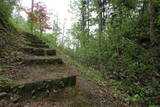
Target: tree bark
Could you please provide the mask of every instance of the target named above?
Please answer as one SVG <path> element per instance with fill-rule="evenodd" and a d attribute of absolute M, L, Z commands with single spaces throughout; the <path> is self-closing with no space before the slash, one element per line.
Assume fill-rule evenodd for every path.
<path fill-rule="evenodd" d="M 154 23 L 155 19 L 154 14 L 155 14 L 154 7 L 154 1 L 153 0 L 149 0 L 149 7 L 148 5 L 149 9 L 149 24 L 150 22 L 149 29 L 149 33 L 150 37 L 151 45 L 154 45 L 156 42 L 155 31 L 155 27 Z"/>

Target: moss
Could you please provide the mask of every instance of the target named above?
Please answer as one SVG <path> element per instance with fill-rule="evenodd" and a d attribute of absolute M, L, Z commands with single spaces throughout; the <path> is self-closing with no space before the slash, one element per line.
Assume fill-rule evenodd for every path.
<path fill-rule="evenodd" d="M 3 84 L 0 85 L 1 87 L 0 86 L 0 91 L 4 92 L 13 93 L 17 93 L 19 95 L 23 96 L 25 98 L 30 98 L 34 96 L 38 96 L 42 93 L 46 94 L 50 94 L 50 92 L 54 92 L 52 93 L 58 92 L 58 90 L 63 89 L 67 87 L 71 87 L 75 86 L 76 82 L 76 76 L 72 76 L 70 77 L 57 79 L 51 80 L 47 80 L 35 82 L 29 83 L 24 84 L 24 83 L 22 84 L 18 83 L 17 85 L 17 82 L 13 83 L 13 80 L 12 80 L 5 78 L 1 79 L 1 80 Z"/>
<path fill-rule="evenodd" d="M 13 84 L 15 81 L 11 79 L 7 78 L 5 78 L 1 77 L 0 80 L 0 86 L 5 86 L 6 85 Z"/>

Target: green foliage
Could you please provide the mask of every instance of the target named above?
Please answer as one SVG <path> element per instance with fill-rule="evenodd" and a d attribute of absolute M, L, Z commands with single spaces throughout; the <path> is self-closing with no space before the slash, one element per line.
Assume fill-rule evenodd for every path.
<path fill-rule="evenodd" d="M 15 28 L 20 32 L 31 32 L 30 29 L 30 22 L 25 20 L 22 16 L 17 16 L 19 15 L 16 16 L 12 18 L 10 18 L 11 21 Z"/>
<path fill-rule="evenodd" d="M 6 1 L 6 2 L 3 0 L 1 1 L 0 2 L 0 8 L 1 12 L 0 10 L 1 15 L 1 19 L 2 18 L 6 20 L 9 20 L 10 16 L 11 18 L 12 9 L 15 4 L 15 2 L 11 3 L 10 3 Z"/>
<path fill-rule="evenodd" d="M 12 80 L 8 78 L 0 78 L 0 84 L 6 84 L 14 82 L 12 81 L 14 80 Z"/>
<path fill-rule="evenodd" d="M 56 93 L 59 92 L 55 89 L 51 90 L 54 92 L 52 93 Z"/>
<path fill-rule="evenodd" d="M 72 41 L 66 41 L 73 46 L 71 47 L 65 47 L 65 45 L 62 45 L 61 49 L 75 60 L 80 63 L 91 68 L 101 70 L 101 72 L 99 73 L 93 71 L 95 70 L 87 71 L 84 74 L 91 78 L 94 77 L 100 80 L 105 80 L 109 81 L 113 84 L 118 84 L 117 90 L 118 89 L 125 93 L 129 95 L 128 100 L 144 102 L 145 100 L 149 104 L 158 102 L 158 99 L 156 99 L 156 95 L 159 91 L 159 84 L 160 80 L 157 78 L 160 74 L 156 66 L 160 67 L 159 63 L 160 59 L 159 54 L 160 44 L 160 37 L 157 35 L 160 35 L 159 22 L 159 12 L 157 11 L 160 7 L 158 0 L 151 1 L 149 0 L 108 0 L 104 1 L 94 0 L 85 0 L 84 2 L 80 1 L 76 3 L 79 8 L 80 9 L 76 11 L 80 13 L 79 20 L 75 23 L 74 23 L 70 32 L 72 36 Z"/>
<path fill-rule="evenodd" d="M 36 96 L 32 96 L 33 100 L 34 99 L 38 98 Z"/>
<path fill-rule="evenodd" d="M 36 91 L 34 88 L 31 93 L 33 97 L 33 95 L 37 92 Z"/>
<path fill-rule="evenodd" d="M 153 105 L 149 105 L 149 107 L 157 107 L 159 106 Z"/>
<path fill-rule="evenodd" d="M 48 90 L 46 90 L 46 94 L 49 94 L 51 92 Z"/>
<path fill-rule="evenodd" d="M 11 99 L 11 102 L 15 103 L 18 102 L 19 98 L 15 98 L 11 97 L 10 101 Z"/>
<path fill-rule="evenodd" d="M 23 84 L 18 86 L 19 89 L 22 89 L 26 86 Z"/>
<path fill-rule="evenodd" d="M 45 33 L 47 34 L 43 34 L 41 37 L 41 38 L 45 43 L 46 41 L 46 44 L 52 48 L 56 48 L 57 46 L 57 36 L 59 35 L 49 34 Z"/>

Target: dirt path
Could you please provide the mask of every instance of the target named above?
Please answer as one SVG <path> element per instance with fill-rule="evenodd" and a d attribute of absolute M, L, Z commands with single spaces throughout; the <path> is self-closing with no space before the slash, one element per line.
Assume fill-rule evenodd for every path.
<path fill-rule="evenodd" d="M 88 93 L 91 99 L 95 104 L 94 107 L 129 107 L 128 104 L 117 99 L 113 96 L 112 90 L 112 86 L 110 84 L 103 82 L 99 82 L 99 84 L 96 83 L 91 80 L 89 80 L 91 79 L 80 74 L 81 70 L 80 72 L 75 66 L 71 65 L 69 66 L 73 69 L 72 72 L 75 75 L 77 75 L 77 87 L 79 87 L 83 92 Z"/>

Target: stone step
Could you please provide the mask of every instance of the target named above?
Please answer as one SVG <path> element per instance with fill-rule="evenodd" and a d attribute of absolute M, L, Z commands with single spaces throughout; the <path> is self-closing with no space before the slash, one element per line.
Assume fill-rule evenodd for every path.
<path fill-rule="evenodd" d="M 25 40 L 35 42 L 33 41 L 38 42 L 42 42 L 44 41 L 37 37 L 35 38 L 25 38 Z"/>
<path fill-rule="evenodd" d="M 26 58 L 23 60 L 23 64 L 30 65 L 46 65 L 44 64 L 49 65 L 47 64 L 56 65 L 62 65 L 64 63 L 62 59 L 60 58 L 51 58 L 47 57 L 49 58 Z"/>
<path fill-rule="evenodd" d="M 30 54 L 40 56 L 55 56 L 56 54 L 56 50 L 52 49 L 47 49 L 39 48 L 25 47 L 27 48 L 22 48 L 22 51 L 28 54 Z"/>
<path fill-rule="evenodd" d="M 45 45 L 45 42 L 41 41 L 30 40 L 28 41 L 32 44 L 41 44 Z"/>
<path fill-rule="evenodd" d="M 36 44 L 40 43 L 38 44 L 44 44 L 46 43 L 41 40 L 37 39 L 26 39 L 27 42 L 36 43 L 34 44 L 38 43 Z"/>
<path fill-rule="evenodd" d="M 26 39 L 34 39 L 36 40 L 41 39 L 37 36 L 32 34 L 25 34 L 24 37 Z"/>
<path fill-rule="evenodd" d="M 26 44 L 29 46 L 37 48 L 49 48 L 49 46 L 44 44 Z"/>
<path fill-rule="evenodd" d="M 76 76 L 67 76 L 69 77 L 64 77 L 55 79 L 51 79 L 36 81 L 32 82 L 28 82 L 20 83 L 18 82 L 15 84 L 4 86 L 0 86 L 0 92 L 15 93 L 20 95 L 24 97 L 31 97 L 40 95 L 40 93 L 47 92 L 49 95 L 49 92 L 55 92 L 56 90 L 63 89 L 67 87 L 74 87 L 76 84 Z"/>
<path fill-rule="evenodd" d="M 26 40 L 32 40 L 39 41 L 43 41 L 38 37 L 25 37 Z"/>
<path fill-rule="evenodd" d="M 45 44 L 45 42 L 44 42 L 37 36 L 30 34 L 31 35 L 27 34 L 29 35 L 24 36 L 25 40 L 31 42 L 31 43 L 40 44 Z"/>

